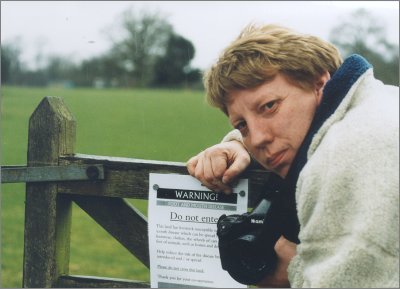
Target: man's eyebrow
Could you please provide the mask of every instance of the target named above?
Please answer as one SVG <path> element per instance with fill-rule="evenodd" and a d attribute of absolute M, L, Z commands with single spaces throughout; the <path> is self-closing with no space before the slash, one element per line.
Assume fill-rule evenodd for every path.
<path fill-rule="evenodd" d="M 228 116 L 228 120 L 230 123 L 232 125 L 241 119 L 241 117 L 234 114 L 233 113 L 233 117 L 232 114 L 231 114 L 229 115 Z"/>

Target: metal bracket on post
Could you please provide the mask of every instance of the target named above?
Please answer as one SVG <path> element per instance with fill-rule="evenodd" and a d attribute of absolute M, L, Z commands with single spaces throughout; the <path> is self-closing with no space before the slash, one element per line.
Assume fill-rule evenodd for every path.
<path fill-rule="evenodd" d="M 28 166 L 5 166 L 1 167 L 1 183 L 40 182 L 76 181 L 87 180 L 91 181 L 104 179 L 104 170 L 103 165 L 93 164 L 88 165 L 79 165 L 57 166 L 30 167 Z"/>

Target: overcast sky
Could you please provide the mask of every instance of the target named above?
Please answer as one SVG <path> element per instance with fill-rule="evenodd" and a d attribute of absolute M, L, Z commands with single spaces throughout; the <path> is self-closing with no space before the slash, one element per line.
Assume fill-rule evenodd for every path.
<path fill-rule="evenodd" d="M 397 44 L 399 37 L 399 1 L 393 1 L 210 1 L 1 1 L 1 39 L 2 43 L 19 40 L 23 49 L 22 60 L 33 65 L 35 57 L 40 51 L 43 55 L 54 54 L 66 56 L 77 61 L 101 54 L 107 50 L 111 44 L 104 31 L 115 25 L 122 12 L 130 8 L 156 10 L 162 13 L 173 26 L 176 32 L 192 41 L 196 49 L 196 55 L 191 65 L 200 68 L 206 68 L 217 58 L 220 51 L 234 39 L 245 25 L 251 22 L 281 24 L 295 29 L 301 32 L 313 34 L 328 40 L 330 30 L 358 8 L 366 8 L 386 27 L 388 39 Z"/>

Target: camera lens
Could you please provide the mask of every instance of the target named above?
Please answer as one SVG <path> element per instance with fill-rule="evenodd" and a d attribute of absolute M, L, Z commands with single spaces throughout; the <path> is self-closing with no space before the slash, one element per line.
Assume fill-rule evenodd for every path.
<path fill-rule="evenodd" d="M 232 247 L 236 248 L 238 253 L 238 257 L 243 266 L 244 266 L 250 270 L 261 270 L 265 272 L 270 270 L 267 268 L 274 268 L 275 258 L 275 252 L 266 252 L 267 249 L 261 244 L 257 244 L 257 239 L 255 235 L 246 235 L 239 238 L 233 242 Z"/>
<path fill-rule="evenodd" d="M 237 281 L 244 284 L 252 285 L 256 284 L 275 269 L 276 261 L 276 255 L 273 249 L 269 251 L 264 244 L 259 244 L 257 236 L 252 234 L 248 234 L 243 236 L 242 236 L 231 242 L 228 252 L 230 252 L 228 266 L 227 270 L 232 277 Z"/>

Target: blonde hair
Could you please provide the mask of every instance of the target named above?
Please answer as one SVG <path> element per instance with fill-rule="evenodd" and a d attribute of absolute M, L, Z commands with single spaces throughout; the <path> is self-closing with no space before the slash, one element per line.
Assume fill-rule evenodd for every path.
<path fill-rule="evenodd" d="M 226 106 L 229 99 L 228 94 L 232 91 L 257 87 L 266 81 L 271 81 L 279 73 L 285 76 L 291 83 L 307 90 L 313 88 L 316 81 L 326 70 L 332 75 L 342 63 L 342 59 L 335 46 L 317 37 L 298 33 L 287 28 L 275 25 L 267 25 L 258 27 L 254 25 L 249 25 L 240 33 L 239 37 L 235 40 L 223 51 L 218 60 L 205 74 L 203 79 L 209 104 L 219 108 L 227 114 Z"/>

